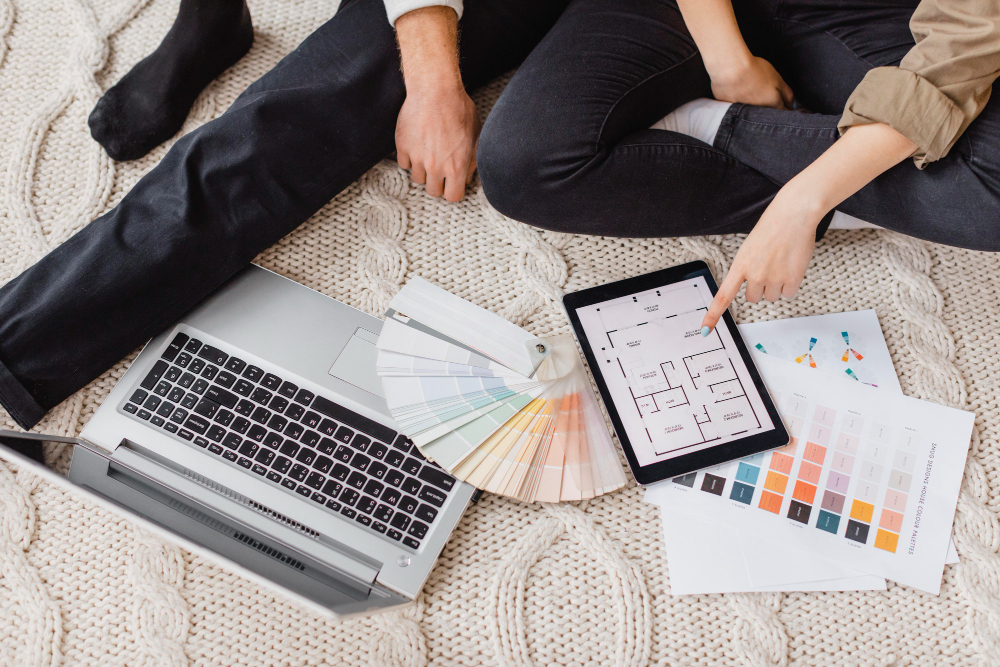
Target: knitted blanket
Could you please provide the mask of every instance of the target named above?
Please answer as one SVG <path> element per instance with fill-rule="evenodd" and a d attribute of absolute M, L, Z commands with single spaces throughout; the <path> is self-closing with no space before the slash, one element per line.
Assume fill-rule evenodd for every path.
<path fill-rule="evenodd" d="M 526 505 L 488 495 L 467 511 L 416 604 L 406 610 L 339 622 L 323 618 L 27 474 L 0 463 L 0 665 L 485 665 L 613 664 L 812 665 L 1000 664 L 1000 496 L 998 475 L 1000 316 L 1000 257 L 930 244 L 885 231 L 831 231 L 820 244 L 798 297 L 775 304 L 737 303 L 737 318 L 746 321 L 866 308 L 876 308 L 906 394 L 977 412 L 977 420 L 955 522 L 955 539 L 962 563 L 946 568 L 942 594 L 936 597 L 892 584 L 882 593 L 754 594 L 671 597 L 659 516 L 633 483 L 621 492 L 580 504 Z M 256 259 L 262 265 L 367 312 L 379 315 L 401 284 L 418 274 L 543 336 L 569 329 L 558 303 L 562 293 L 695 259 L 705 259 L 721 277 L 738 247 L 739 237 L 622 240 L 541 232 L 505 218 L 488 206 L 477 187 L 457 205 L 428 197 L 392 162 L 386 160 L 332 201 L 306 224 Z M 85 119 L 99 96 L 162 39 L 176 12 L 177 0 L 0 0 L 0 284 L 12 278 L 117 201 L 165 154 L 165 145 L 140 161 L 117 165 L 90 139 Z M 335 12 L 335 0 L 250 0 L 257 36 L 251 53 L 202 93 L 183 131 L 220 115 L 241 91 Z M 126 359 L 53 411 L 37 430 L 70 435 L 78 433 L 130 362 Z M 483 117 L 504 85 L 501 80 L 476 95 Z M 0 412 L 0 428 L 14 424 Z"/>

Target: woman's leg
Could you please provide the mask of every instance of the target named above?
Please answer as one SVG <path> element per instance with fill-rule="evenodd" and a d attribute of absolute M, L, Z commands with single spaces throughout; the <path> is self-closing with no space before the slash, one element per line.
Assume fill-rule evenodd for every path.
<path fill-rule="evenodd" d="M 405 95 L 395 39 L 381 0 L 345 0 L 338 14 L 242 94 L 222 116 L 185 135 L 115 208 L 89 225 L 0 289 L 0 403 L 22 427 L 30 428 L 48 411 L 178 318 L 262 252 L 311 216 L 335 195 L 393 150 L 395 122 Z M 529 0 L 479 0 L 470 3 L 463 20 L 462 68 L 467 85 L 476 86 L 517 65 L 551 26 L 562 7 Z"/>
<path fill-rule="evenodd" d="M 855 8 L 845 7 L 843 3 L 814 0 L 785 0 L 771 16 L 753 18 L 771 21 L 771 44 L 773 63 L 806 107 L 822 113 L 812 114 L 734 105 L 725 116 L 714 143 L 717 149 L 762 173 L 778 185 L 787 182 L 832 145 L 839 135 L 836 127 L 846 100 L 865 74 L 873 67 L 897 64 L 914 44 L 907 22 L 917 2 L 866 3 Z M 919 171 L 909 159 L 883 174 L 836 208 L 840 211 L 878 225 L 927 240 L 979 250 L 1000 251 L 1000 103 L 994 97 L 947 156 Z"/>
<path fill-rule="evenodd" d="M 604 0 L 573 0 L 551 31 L 520 67 L 488 117 L 479 142 L 478 167 L 486 196 L 499 211 L 515 219 L 545 228 L 592 234 L 620 236 L 676 236 L 749 231 L 777 190 L 775 182 L 709 145 L 672 131 L 646 129 L 683 102 L 710 95 L 709 78 L 675 3 L 665 0 L 631 0 L 609 3 Z"/>

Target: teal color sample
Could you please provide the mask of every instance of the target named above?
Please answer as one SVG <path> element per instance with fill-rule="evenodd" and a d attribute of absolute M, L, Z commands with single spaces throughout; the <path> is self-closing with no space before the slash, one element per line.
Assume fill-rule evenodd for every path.
<path fill-rule="evenodd" d="M 817 522 L 816 527 L 832 534 L 836 534 L 839 527 L 840 516 L 832 513 L 825 510 L 821 510 Z"/>
<path fill-rule="evenodd" d="M 758 479 L 760 468 L 741 461 L 739 464 L 735 479 L 751 485 L 755 485 Z"/>
<path fill-rule="evenodd" d="M 740 483 L 734 481 L 731 493 L 730 498 L 739 502 L 749 505 L 751 503 L 755 487 Z"/>

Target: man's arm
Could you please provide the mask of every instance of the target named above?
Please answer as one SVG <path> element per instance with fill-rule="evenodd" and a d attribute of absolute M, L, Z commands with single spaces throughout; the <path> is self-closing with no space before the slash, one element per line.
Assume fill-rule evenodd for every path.
<path fill-rule="evenodd" d="M 481 125 L 475 105 L 465 90 L 459 67 L 458 44 L 458 15 L 451 7 L 433 6 L 415 10 L 402 15 L 395 22 L 406 92 L 406 98 L 398 116 L 395 136 L 398 162 L 405 169 L 410 169 L 413 181 L 426 184 L 426 191 L 432 196 L 442 196 L 451 201 L 460 200 L 475 171 L 476 146 Z"/>

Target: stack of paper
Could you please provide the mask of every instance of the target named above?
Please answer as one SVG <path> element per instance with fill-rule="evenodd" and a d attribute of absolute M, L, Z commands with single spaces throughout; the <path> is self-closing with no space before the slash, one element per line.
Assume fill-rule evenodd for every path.
<path fill-rule="evenodd" d="M 418 278 L 408 282 L 392 301 L 378 342 L 377 373 L 381 376 L 389 409 L 401 431 L 412 439 L 422 454 L 459 479 L 484 490 L 530 502 L 586 499 L 623 487 L 625 475 L 571 335 L 540 339 L 494 314 Z"/>

